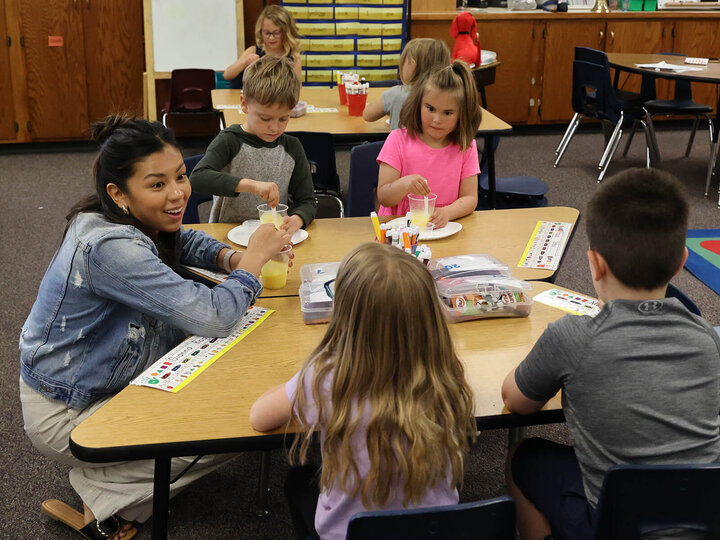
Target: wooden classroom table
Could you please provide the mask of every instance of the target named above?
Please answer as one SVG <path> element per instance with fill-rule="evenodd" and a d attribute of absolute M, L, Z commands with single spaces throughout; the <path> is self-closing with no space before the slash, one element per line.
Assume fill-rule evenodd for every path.
<path fill-rule="evenodd" d="M 249 426 L 249 408 L 264 391 L 291 378 L 323 336 L 328 325 L 304 325 L 298 297 L 262 298 L 257 305 L 276 310 L 242 341 L 230 350 L 178 393 L 171 393 L 145 387 L 128 386 L 71 432 L 70 447 L 76 457 L 89 462 L 105 462 L 147 459 L 155 459 L 153 539 L 166 536 L 171 457 L 279 448 L 284 442 L 284 427 L 267 434 L 258 432 Z M 539 424 L 563 420 L 559 395 L 549 401 L 541 411 L 527 416 L 512 414 L 504 408 L 500 391 L 503 378 L 526 356 L 549 323 L 566 315 L 563 311 L 535 302 L 529 317 L 476 320 L 449 325 L 457 351 L 466 368 L 466 376 L 474 392 L 476 417 L 480 429 Z M 545 282 L 533 282 L 532 296 L 555 286 Z M 158 422 L 158 411 L 162 411 L 163 422 Z"/>
<path fill-rule="evenodd" d="M 616 69 L 614 81 L 614 86 L 618 87 L 619 75 L 620 71 L 624 71 L 644 75 L 652 75 L 653 77 L 674 80 L 686 80 L 703 83 L 720 84 L 720 64 L 717 60 L 711 61 L 705 66 L 688 65 L 684 63 L 684 56 L 646 53 L 607 53 L 609 65 Z M 714 139 L 711 145 L 710 157 L 706 179 L 706 185 L 709 189 L 711 183 L 713 172 L 717 165 L 717 159 L 720 147 L 718 136 L 720 132 L 720 93 L 719 91 L 715 111 Z M 663 71 L 647 68 L 640 68 L 635 64 L 642 64 L 657 63 L 662 61 L 671 64 L 693 67 L 700 67 L 701 71 L 689 71 L 680 73 L 671 71 Z M 704 197 L 709 197 L 707 188 Z M 720 195 L 717 203 L 720 208 Z"/>
<path fill-rule="evenodd" d="M 537 208 L 479 211 L 455 221 L 463 225 L 463 230 L 445 239 L 421 241 L 430 247 L 434 258 L 463 254 L 480 253 L 489 253 L 510 267 L 514 277 L 525 280 L 553 280 L 556 271 L 517 267 L 519 261 L 538 221 L 559 221 L 573 224 L 573 230 L 580 211 L 569 207 L 541 207 Z M 314 220 L 306 229 L 310 236 L 294 248 L 294 266 L 290 270 L 286 287 L 282 289 L 265 289 L 261 297 L 296 296 L 300 285 L 300 267 L 304 264 L 340 261 L 355 246 L 374 239 L 374 231 L 370 218 L 355 217 L 351 218 L 331 218 Z M 244 249 L 228 240 L 227 233 L 238 224 L 215 223 L 186 225 L 186 227 L 204 231 L 222 242 Z M 393 219 L 382 217 L 381 222 Z"/>
<path fill-rule="evenodd" d="M 301 87 L 300 100 L 319 108 L 336 108 L 338 112 L 316 113 L 308 113 L 300 117 L 290 119 L 286 131 L 328 132 L 343 141 L 355 144 L 365 142 L 371 139 L 380 140 L 384 139 L 390 131 L 389 124 L 384 117 L 374 122 L 365 122 L 362 117 L 349 116 L 346 106 L 340 106 L 337 87 Z M 495 208 L 495 169 L 493 137 L 501 135 L 508 135 L 512 130 L 512 126 L 483 108 L 478 134 L 484 138 L 484 151 L 487 152 L 488 160 L 489 201 L 491 208 Z M 244 123 L 245 115 L 238 107 L 243 90 L 229 89 L 214 89 L 212 93 L 213 107 L 223 112 L 226 126 Z M 387 88 L 369 88 L 368 101 L 378 99 Z"/>

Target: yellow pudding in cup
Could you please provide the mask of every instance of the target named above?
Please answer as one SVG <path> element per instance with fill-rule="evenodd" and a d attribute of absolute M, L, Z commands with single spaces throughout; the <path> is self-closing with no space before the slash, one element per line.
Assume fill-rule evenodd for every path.
<path fill-rule="evenodd" d="M 259 219 L 261 224 L 269 223 L 274 224 L 278 230 L 284 224 L 284 219 L 287 215 L 288 206 L 284 204 L 279 204 L 273 209 L 269 204 L 262 204 L 257 207 L 259 214 Z"/>
<path fill-rule="evenodd" d="M 281 252 L 275 255 L 263 265 L 260 275 L 261 280 L 264 288 L 271 289 L 280 289 L 286 287 L 290 256 L 292 246 L 286 245 Z"/>

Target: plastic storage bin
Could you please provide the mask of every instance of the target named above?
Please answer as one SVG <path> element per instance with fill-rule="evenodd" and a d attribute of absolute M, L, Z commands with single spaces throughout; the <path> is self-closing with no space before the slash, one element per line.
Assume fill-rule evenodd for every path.
<path fill-rule="evenodd" d="M 435 259 L 431 259 L 429 263 L 428 268 L 435 280 L 460 277 L 465 276 L 484 276 L 488 277 L 497 276 L 502 276 L 511 277 L 511 273 L 510 268 L 491 255 L 487 254 L 468 254 Z"/>
<path fill-rule="evenodd" d="M 309 264 L 303 265 L 300 269 L 300 277 L 302 282 L 320 282 L 324 283 L 335 278 L 340 267 L 340 262 L 325 262 L 323 263 Z"/>
<path fill-rule="evenodd" d="M 326 282 L 306 282 L 301 284 L 299 291 L 303 320 L 305 324 L 321 324 L 328 323 L 331 318 L 334 300 L 327 293 L 325 286 Z"/>
<path fill-rule="evenodd" d="M 495 276 L 468 275 L 464 276 L 438 279 L 436 283 L 439 297 L 444 310 L 445 317 L 450 322 L 460 322 L 475 319 L 497 317 L 526 317 L 530 314 L 532 302 L 529 292 L 532 288 L 530 283 L 507 276 Z"/>
<path fill-rule="evenodd" d="M 300 276 L 302 281 L 299 291 L 303 320 L 305 324 L 321 324 L 328 323 L 331 318 L 334 300 L 327 292 L 326 284 L 335 280 L 341 262 L 328 262 L 304 265 L 300 269 Z M 329 286 L 333 292 L 335 287 Z"/>

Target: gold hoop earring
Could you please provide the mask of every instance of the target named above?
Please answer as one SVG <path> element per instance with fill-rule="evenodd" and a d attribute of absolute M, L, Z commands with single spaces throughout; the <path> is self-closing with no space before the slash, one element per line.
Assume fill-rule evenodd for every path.
<path fill-rule="evenodd" d="M 122 205 L 121 208 L 123 212 L 127 215 L 129 215 L 129 211 L 126 205 Z"/>

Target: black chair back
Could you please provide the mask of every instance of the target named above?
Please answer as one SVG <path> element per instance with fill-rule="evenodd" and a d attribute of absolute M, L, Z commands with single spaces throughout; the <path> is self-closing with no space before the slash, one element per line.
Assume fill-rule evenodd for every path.
<path fill-rule="evenodd" d="M 689 530 L 687 535 L 673 536 L 679 538 L 698 538 L 690 533 L 704 533 L 704 538 L 720 538 L 720 464 L 701 465 L 667 465 L 659 466 L 637 465 L 619 465 L 609 470 L 605 477 L 596 513 L 596 540 L 635 540 L 652 531 L 681 528 Z"/>
<path fill-rule="evenodd" d="M 447 506 L 415 509 L 362 512 L 354 515 L 349 522 L 346 540 L 422 540 L 426 539 L 449 540 L 481 539 L 486 540 L 515 540 L 515 506 L 513 501 L 508 495 L 493 499 Z"/>
<path fill-rule="evenodd" d="M 214 198 L 210 195 L 200 194 L 193 191 L 190 195 L 182 221 L 184 224 L 199 223 L 200 221 L 198 210 L 199 203 L 210 201 Z M 189 177 L 195 167 L 205 154 L 203 154 L 182 158 L 186 166 L 186 173 Z"/>
<path fill-rule="evenodd" d="M 692 300 L 681 290 L 677 287 L 671 283 L 668 283 L 666 294 L 666 298 L 676 298 L 692 313 L 696 315 L 701 316 L 701 312 L 700 310 L 693 300 Z"/>
<path fill-rule="evenodd" d="M 331 192 L 339 196 L 341 192 L 339 177 L 337 173 L 334 139 L 331 133 L 317 132 L 297 132 L 286 132 L 299 139 L 304 149 L 307 158 L 310 163 L 312 172 L 314 186 L 315 190 L 322 192 Z"/>
<path fill-rule="evenodd" d="M 385 141 L 378 142 L 366 143 L 352 148 L 350 156 L 349 186 L 348 190 L 347 213 L 348 217 L 368 216 L 375 208 L 375 192 L 378 182 L 379 167 L 376 160 L 379 153 Z"/>

